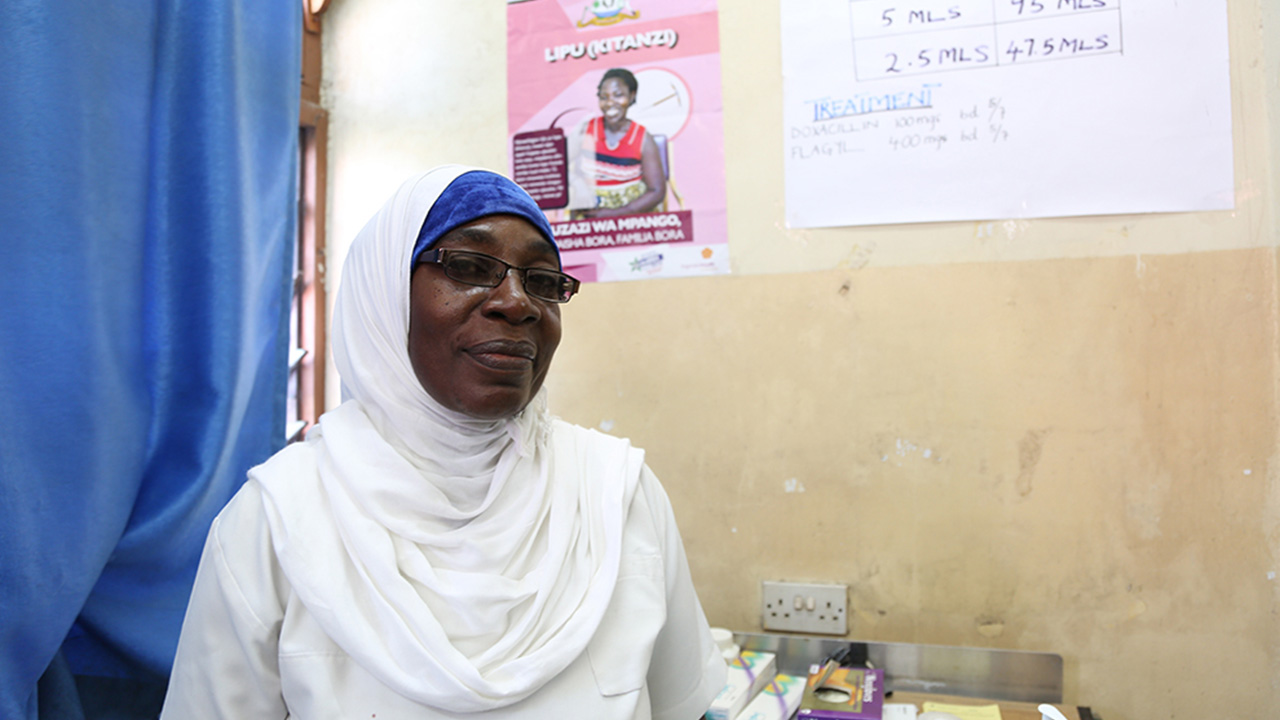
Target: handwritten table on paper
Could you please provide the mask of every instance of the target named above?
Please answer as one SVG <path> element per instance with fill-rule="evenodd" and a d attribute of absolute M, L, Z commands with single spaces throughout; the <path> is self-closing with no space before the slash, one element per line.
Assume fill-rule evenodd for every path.
<path fill-rule="evenodd" d="M 787 224 L 796 227 L 1231 208 L 1233 197 L 1225 3 L 1221 0 L 1175 4 L 1122 0 L 787 0 L 782 7 Z"/>
<path fill-rule="evenodd" d="M 955 0 L 939 3 L 922 3 L 906 6 L 896 0 L 852 0 L 850 4 L 855 54 L 855 74 L 860 81 L 899 75 L 928 73 L 1082 57 L 1123 51 L 1120 0 L 1017 0 L 1002 2 L 987 0 Z"/>

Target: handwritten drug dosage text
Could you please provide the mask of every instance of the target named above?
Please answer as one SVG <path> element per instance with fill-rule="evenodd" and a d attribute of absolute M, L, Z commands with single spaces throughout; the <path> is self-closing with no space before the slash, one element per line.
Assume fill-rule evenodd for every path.
<path fill-rule="evenodd" d="M 954 143 L 964 146 L 978 143 L 1001 144 L 1008 142 L 1011 135 L 1006 127 L 1007 110 L 1001 97 L 988 97 L 984 103 L 972 102 L 954 111 L 940 111 L 894 118 L 893 132 L 886 137 L 887 146 L 894 152 L 927 151 L 940 151 Z"/>
<path fill-rule="evenodd" d="M 891 95 L 871 96 L 864 93 L 847 98 L 832 96 L 806 102 L 808 122 L 793 124 L 788 130 L 787 153 L 790 161 L 804 161 L 828 159 L 885 148 L 894 153 L 941 151 L 949 147 L 961 147 L 982 143 L 999 145 L 1010 141 L 1009 112 L 1002 97 L 993 96 L 965 102 L 934 102 L 940 92 L 938 84 L 925 84 L 918 88 Z"/>
<path fill-rule="evenodd" d="M 1117 53 L 1122 51 L 1120 0 L 850 0 L 856 77 L 859 81 Z"/>

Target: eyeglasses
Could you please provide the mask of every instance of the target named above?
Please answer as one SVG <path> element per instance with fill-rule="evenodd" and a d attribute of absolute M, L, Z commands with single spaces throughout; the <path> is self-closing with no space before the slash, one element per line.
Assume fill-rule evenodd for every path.
<path fill-rule="evenodd" d="M 497 258 L 481 253 L 451 249 L 437 249 L 423 252 L 418 261 L 439 264 L 447 277 L 465 284 L 484 287 L 498 287 L 511 269 L 521 273 L 524 291 L 531 296 L 551 303 L 566 303 L 578 290 L 581 282 L 568 275 L 551 269 L 513 266 Z"/>

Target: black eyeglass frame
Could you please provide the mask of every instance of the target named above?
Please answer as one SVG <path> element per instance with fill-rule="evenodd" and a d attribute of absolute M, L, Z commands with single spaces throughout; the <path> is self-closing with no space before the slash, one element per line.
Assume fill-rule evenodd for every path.
<path fill-rule="evenodd" d="M 425 251 L 418 258 L 418 264 L 430 263 L 439 265 L 447 277 L 458 282 L 472 286 L 493 288 L 500 286 L 511 270 L 519 270 L 522 287 L 526 294 L 537 299 L 557 304 L 567 303 L 578 291 L 581 284 L 579 280 L 560 271 L 539 267 L 521 267 L 512 265 L 496 257 L 475 251 L 449 248 L 438 248 Z M 450 272 L 447 260 L 450 255 L 458 255 L 476 257 L 495 262 L 503 267 L 502 274 L 497 276 L 493 284 L 479 283 L 453 276 Z M 561 288 L 567 290 L 567 296 L 562 299 L 541 296 L 530 291 L 528 287 L 528 275 L 530 271 L 548 274 L 556 277 Z M 568 281 L 567 287 L 563 284 Z"/>

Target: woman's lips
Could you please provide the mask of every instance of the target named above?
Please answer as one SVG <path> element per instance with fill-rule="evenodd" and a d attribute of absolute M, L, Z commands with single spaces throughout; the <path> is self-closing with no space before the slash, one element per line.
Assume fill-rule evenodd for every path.
<path fill-rule="evenodd" d="M 509 371 L 523 371 L 531 367 L 536 356 L 536 347 L 533 343 L 525 341 L 494 340 L 485 342 L 469 347 L 465 351 L 470 357 L 480 364 L 491 369 Z"/>

